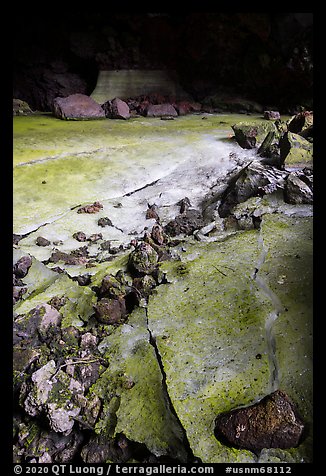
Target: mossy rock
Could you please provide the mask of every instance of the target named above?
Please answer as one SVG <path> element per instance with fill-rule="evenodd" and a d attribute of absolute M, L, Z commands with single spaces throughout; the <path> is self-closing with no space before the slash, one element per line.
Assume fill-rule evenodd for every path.
<path fill-rule="evenodd" d="M 280 150 L 281 160 L 285 165 L 294 166 L 306 166 L 313 163 L 313 144 L 301 136 L 297 134 L 290 132 L 286 132 L 281 138 L 279 142 Z"/>
<path fill-rule="evenodd" d="M 232 128 L 234 132 L 236 140 L 241 147 L 246 149 L 250 149 L 258 146 L 262 144 L 266 136 L 269 132 L 274 132 L 277 136 L 278 131 L 273 122 L 265 120 L 266 121 L 252 121 L 248 122 L 244 121 L 233 125 Z"/>

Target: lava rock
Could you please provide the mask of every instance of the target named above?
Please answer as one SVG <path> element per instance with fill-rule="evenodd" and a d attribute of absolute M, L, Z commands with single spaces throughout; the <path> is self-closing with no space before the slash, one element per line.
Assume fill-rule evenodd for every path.
<path fill-rule="evenodd" d="M 148 205 L 148 208 L 146 212 L 146 219 L 154 219 L 158 221 L 159 221 L 159 216 L 157 212 L 157 205 L 155 204 L 151 205 Z"/>
<path fill-rule="evenodd" d="M 103 239 L 103 237 L 101 233 L 97 233 L 90 235 L 88 239 L 88 241 L 92 242 L 96 242 L 102 239 Z"/>
<path fill-rule="evenodd" d="M 265 111 L 264 112 L 264 118 L 268 120 L 276 120 L 280 119 L 280 113 L 277 111 L 271 111 L 267 110 Z"/>
<path fill-rule="evenodd" d="M 58 263 L 56 262 L 62 261 L 66 264 L 71 265 L 83 265 L 87 263 L 88 259 L 84 256 L 77 256 L 73 254 L 73 252 L 70 254 L 58 250 L 53 252 L 52 253 L 49 259 L 49 262 Z"/>
<path fill-rule="evenodd" d="M 152 226 L 151 237 L 156 244 L 160 246 L 164 244 L 166 241 L 166 237 L 164 233 L 163 229 L 159 224 Z"/>
<path fill-rule="evenodd" d="M 298 134 L 303 132 L 307 129 L 313 126 L 313 112 L 309 111 L 305 111 L 297 114 L 292 118 L 288 124 L 288 130 L 291 132 Z"/>
<path fill-rule="evenodd" d="M 18 99 L 13 99 L 13 114 L 14 116 L 19 115 L 29 115 L 34 113 L 28 104 L 28 103 L 22 100 Z"/>
<path fill-rule="evenodd" d="M 103 227 L 108 226 L 113 226 L 113 224 L 111 220 L 107 217 L 103 217 L 99 219 L 97 223 L 99 224 L 97 225 Z"/>
<path fill-rule="evenodd" d="M 27 292 L 27 288 L 25 287 L 14 286 L 13 289 L 13 305 L 15 305 L 21 298 L 22 300 L 23 295 Z"/>
<path fill-rule="evenodd" d="M 76 280 L 80 286 L 85 286 L 90 284 L 91 282 L 91 275 L 88 273 L 85 274 L 76 276 Z"/>
<path fill-rule="evenodd" d="M 215 435 L 221 442 L 226 443 L 235 447 L 254 451 L 258 451 L 264 448 L 278 448 L 285 449 L 298 446 L 300 442 L 304 428 L 304 424 L 294 404 L 284 392 L 278 390 L 264 398 L 258 403 L 248 407 L 235 410 L 219 415 L 215 421 Z"/>
<path fill-rule="evenodd" d="M 200 112 L 201 110 L 201 104 L 196 102 L 184 101 L 180 101 L 176 103 L 175 102 L 174 106 L 177 111 L 179 116 L 184 115 L 186 115 L 195 112 Z"/>
<path fill-rule="evenodd" d="M 54 116 L 60 119 L 69 120 L 78 120 L 101 119 L 105 119 L 105 113 L 102 107 L 95 101 L 90 97 L 86 95 L 77 93 L 64 98 L 58 97 L 54 99 L 53 104 L 53 112 Z"/>
<path fill-rule="evenodd" d="M 180 206 L 180 214 L 181 214 L 187 211 L 191 205 L 190 201 L 188 197 L 185 197 L 176 204 L 179 206 Z"/>
<path fill-rule="evenodd" d="M 152 104 L 148 106 L 146 115 L 149 117 L 161 117 L 166 116 L 177 117 L 178 115 L 177 111 L 176 110 L 171 104 L 165 103 L 163 104 Z"/>
<path fill-rule="evenodd" d="M 28 255 L 21 257 L 16 263 L 13 268 L 13 272 L 16 276 L 18 278 L 24 278 L 27 274 L 31 265 L 32 265 L 32 258 Z"/>
<path fill-rule="evenodd" d="M 36 241 L 36 245 L 44 247 L 45 246 L 51 245 L 50 244 L 51 242 L 50 241 L 43 237 L 39 236 L 40 237 L 37 237 Z"/>
<path fill-rule="evenodd" d="M 126 315 L 126 307 L 125 300 L 119 297 L 114 299 L 102 298 L 97 304 L 93 306 L 95 311 L 95 316 L 98 321 L 104 324 L 108 324 L 110 325 L 120 323 Z"/>
<path fill-rule="evenodd" d="M 88 205 L 81 207 L 77 210 L 77 213 L 90 213 L 90 214 L 94 213 L 98 213 L 103 207 L 103 205 L 99 202 L 97 201 L 92 204 L 93 205 Z"/>
<path fill-rule="evenodd" d="M 158 255 L 151 245 L 142 241 L 136 248 L 135 250 L 130 253 L 129 258 L 128 265 L 131 269 L 131 271 L 137 274 L 151 274 L 155 269 L 157 265 L 158 261 Z"/>
<path fill-rule="evenodd" d="M 111 275 L 106 275 L 103 279 L 98 293 L 100 297 L 104 297 L 115 298 L 123 296 L 125 293 L 125 286 L 115 277 Z"/>
<path fill-rule="evenodd" d="M 128 104 L 122 100 L 118 98 L 116 98 L 111 101 L 108 101 L 102 105 L 102 107 L 105 112 L 105 116 L 112 119 L 122 119 L 126 120 L 130 118 L 130 110 Z"/>
<path fill-rule="evenodd" d="M 202 228 L 205 224 L 204 219 L 202 215 L 199 211 L 191 209 L 182 214 L 177 216 L 174 220 L 170 221 L 164 228 L 165 233 L 170 236 L 176 236 L 181 234 L 190 235 L 197 229 Z"/>
<path fill-rule="evenodd" d="M 86 234 L 84 232 L 78 231 L 80 232 L 77 232 L 73 234 L 73 238 L 80 242 L 85 242 L 87 239 Z"/>
<path fill-rule="evenodd" d="M 294 173 L 290 173 L 288 177 L 286 183 L 284 196 L 286 203 L 297 204 L 313 204 L 313 193 L 309 186 Z"/>

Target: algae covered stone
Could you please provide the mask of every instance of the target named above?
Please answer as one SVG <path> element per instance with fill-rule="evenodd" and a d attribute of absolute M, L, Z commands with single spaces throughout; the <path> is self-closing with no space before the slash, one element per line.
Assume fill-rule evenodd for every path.
<path fill-rule="evenodd" d="M 246 149 L 250 149 L 255 147 L 262 143 L 266 136 L 268 132 L 273 132 L 277 133 L 277 130 L 273 122 L 269 121 L 262 121 L 248 122 L 244 121 L 236 124 L 232 126 L 235 135 L 235 139 L 242 148 Z"/>
<path fill-rule="evenodd" d="M 139 274 L 151 274 L 155 269 L 157 265 L 158 261 L 158 255 L 156 251 L 152 247 L 149 243 L 141 242 L 134 251 L 130 253 L 129 260 L 129 266 L 132 271 Z"/>
<path fill-rule="evenodd" d="M 313 145 L 307 140 L 299 135 L 292 132 L 286 132 L 281 138 L 279 143 L 280 149 L 281 161 L 287 165 L 307 165 L 307 163 L 311 163 L 313 159 Z"/>

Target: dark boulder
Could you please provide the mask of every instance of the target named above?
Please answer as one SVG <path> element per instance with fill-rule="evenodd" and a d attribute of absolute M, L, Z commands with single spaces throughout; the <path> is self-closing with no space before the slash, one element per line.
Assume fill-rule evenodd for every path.
<path fill-rule="evenodd" d="M 36 245 L 43 247 L 46 246 L 50 245 L 51 242 L 45 238 L 41 236 L 37 237 L 36 241 Z"/>
<path fill-rule="evenodd" d="M 300 135 L 293 133 L 289 131 L 282 136 L 279 142 L 281 162 L 291 165 L 299 165 L 307 163 L 312 162 L 313 156 L 313 145 L 306 139 Z"/>
<path fill-rule="evenodd" d="M 265 111 L 264 112 L 264 118 L 268 120 L 279 120 L 280 118 L 280 113 L 277 111 L 271 111 L 267 110 Z"/>
<path fill-rule="evenodd" d="M 287 173 L 268 165 L 265 165 L 257 161 L 253 161 L 239 171 L 236 175 L 232 177 L 226 190 L 221 197 L 221 202 L 218 209 L 219 216 L 223 218 L 227 217 L 232 212 L 235 205 L 244 202 L 251 197 L 256 196 L 262 196 L 273 192 L 277 190 L 284 190 L 285 180 Z"/>
<path fill-rule="evenodd" d="M 164 232 L 168 235 L 173 237 L 182 234 L 187 235 L 191 235 L 194 231 L 203 227 L 205 223 L 202 213 L 194 209 L 190 209 L 179 215 L 173 220 L 170 221 L 164 228 Z"/>
<path fill-rule="evenodd" d="M 13 115 L 29 115 L 34 113 L 28 104 L 28 103 L 22 100 L 18 99 L 13 99 Z"/>
<path fill-rule="evenodd" d="M 162 117 L 167 116 L 175 117 L 179 116 L 176 110 L 171 104 L 165 103 L 163 104 L 150 104 L 147 109 L 146 115 L 149 117 Z"/>
<path fill-rule="evenodd" d="M 122 119 L 126 120 L 130 118 L 130 110 L 128 104 L 124 101 L 118 98 L 105 102 L 102 106 L 102 107 L 105 112 L 106 117 L 113 119 Z"/>
<path fill-rule="evenodd" d="M 60 119 L 73 120 L 80 120 L 103 119 L 105 118 L 105 113 L 101 106 L 89 96 L 82 94 L 74 94 L 67 97 L 63 98 L 58 97 L 54 99 L 53 104 L 53 112 L 54 116 Z"/>
<path fill-rule="evenodd" d="M 13 268 L 13 271 L 17 278 L 24 278 L 27 274 L 29 269 L 32 264 L 32 258 L 28 255 L 21 257 L 15 264 Z"/>
<path fill-rule="evenodd" d="M 130 253 L 129 258 L 128 265 L 132 272 L 138 275 L 150 274 L 155 271 L 158 261 L 158 254 L 149 243 L 141 242 L 134 251 Z"/>
<path fill-rule="evenodd" d="M 294 404 L 284 392 L 278 390 L 264 398 L 258 403 L 248 407 L 235 410 L 229 412 L 218 416 L 215 421 L 215 435 L 219 440 L 235 447 L 256 451 L 266 448 L 278 448 L 285 449 L 298 446 L 304 429 L 304 424 L 298 413 Z"/>
<path fill-rule="evenodd" d="M 313 112 L 309 111 L 304 111 L 297 114 L 292 118 L 288 124 L 288 129 L 289 131 L 297 134 L 301 133 L 311 126 L 313 126 Z"/>
<path fill-rule="evenodd" d="M 200 112 L 201 110 L 201 104 L 196 102 L 184 101 L 179 101 L 173 105 L 176 110 L 177 111 L 179 116 L 184 115 L 186 115 L 195 112 Z"/>
<path fill-rule="evenodd" d="M 296 204 L 313 204 L 313 193 L 310 187 L 295 173 L 290 173 L 286 181 L 285 192 L 284 196 L 287 203 Z"/>
<path fill-rule="evenodd" d="M 104 324 L 109 324 L 109 325 L 121 323 L 127 312 L 126 307 L 125 300 L 120 297 L 112 299 L 106 298 L 102 298 L 94 307 L 95 312 L 95 316 L 98 321 Z"/>
<path fill-rule="evenodd" d="M 262 143 L 265 138 L 267 133 L 273 131 L 277 134 L 277 130 L 273 122 L 262 121 L 248 122 L 244 121 L 236 124 L 232 126 L 235 135 L 235 139 L 242 148 L 247 149 L 255 148 L 257 146 Z"/>

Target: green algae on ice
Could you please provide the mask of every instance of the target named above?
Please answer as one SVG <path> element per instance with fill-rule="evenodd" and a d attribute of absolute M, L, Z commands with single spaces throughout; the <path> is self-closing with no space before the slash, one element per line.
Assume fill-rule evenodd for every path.
<path fill-rule="evenodd" d="M 72 207 L 92 201 L 121 196 L 158 179 L 188 159 L 189 154 L 196 155 L 203 153 L 207 146 L 211 147 L 212 140 L 221 139 L 230 140 L 231 124 L 241 119 L 242 115 L 192 115 L 179 117 L 173 121 L 162 121 L 157 118 L 134 118 L 127 122 L 111 120 L 79 122 L 71 121 L 60 121 L 47 113 L 25 117 L 21 116 L 15 117 L 13 122 L 14 140 L 14 182 L 14 228 L 16 233 L 23 234 L 66 213 Z M 248 121 L 254 121 L 255 117 L 248 116 Z"/>
<path fill-rule="evenodd" d="M 164 393 L 163 378 L 153 346 L 149 342 L 150 337 L 146 326 L 146 311 L 138 307 L 130 316 L 127 324 L 120 326 L 100 343 L 99 348 L 109 362 L 109 366 L 90 390 L 104 400 L 104 414 L 96 426 L 96 431 L 109 437 L 117 434 L 122 433 L 130 440 L 145 444 L 148 449 L 157 456 L 167 455 L 184 462 L 187 460 L 187 453 L 184 446 L 182 429 L 176 418 L 171 412 L 168 401 Z"/>
<path fill-rule="evenodd" d="M 254 457 L 250 452 L 230 448 L 221 444 L 214 436 L 214 419 L 220 413 L 253 403 L 272 391 L 274 383 L 273 365 L 277 365 L 279 388 L 289 393 L 296 403 L 303 417 L 310 426 L 311 420 L 311 376 L 310 357 L 311 331 L 309 298 L 306 303 L 301 302 L 311 293 L 310 232 L 311 218 L 280 217 L 266 214 L 263 220 L 262 232 L 255 230 L 239 233 L 230 237 L 224 243 L 217 243 L 189 245 L 182 257 L 182 263 L 163 263 L 162 268 L 167 274 L 168 284 L 157 288 L 148 305 L 148 325 L 156 341 L 166 375 L 167 389 L 176 412 L 185 430 L 194 455 L 201 458 L 204 463 L 254 461 Z M 282 452 L 282 462 L 303 461 L 310 462 L 309 438 L 298 447 Z M 275 314 L 275 299 L 271 296 L 273 291 L 284 307 L 270 330 L 270 316 Z M 266 276 L 268 282 L 264 288 L 255 274 Z M 302 264 L 298 264 L 300 250 L 301 246 L 306 257 L 302 257 Z M 275 339 L 276 350 L 274 355 L 271 340 Z M 281 285 L 286 278 L 288 286 Z M 268 449 L 263 456 L 268 459 Z M 300 235 L 304 233 L 302 244 Z"/>
<path fill-rule="evenodd" d="M 250 231 L 230 238 L 222 243 L 212 243 L 205 245 L 191 245 L 183 256 L 182 263 L 187 272 L 179 273 L 180 263 L 165 263 L 161 266 L 167 274 L 167 279 L 171 284 L 160 286 L 149 300 L 148 313 L 149 326 L 156 340 L 166 375 L 167 389 L 176 412 L 185 430 L 194 455 L 201 458 L 203 462 L 254 462 L 254 456 L 246 450 L 236 450 L 223 445 L 214 437 L 214 420 L 217 414 L 235 407 L 251 403 L 268 392 L 269 382 L 269 368 L 264 329 L 267 301 L 256 286 L 252 278 L 257 261 L 258 249 L 257 231 Z"/>
<path fill-rule="evenodd" d="M 276 357 L 279 368 L 279 387 L 287 393 L 296 405 L 300 414 L 309 428 L 306 433 L 306 437 L 298 449 L 288 450 L 296 462 L 311 461 L 312 446 L 313 398 L 313 384 L 312 380 L 313 364 L 312 360 L 313 356 L 313 267 L 312 263 L 313 253 L 313 222 L 312 217 L 288 217 L 278 214 L 264 215 L 261 227 L 264 246 L 267 251 L 266 258 L 259 272 L 271 290 L 278 298 L 284 309 L 273 325 L 273 334 L 275 342 Z"/>

